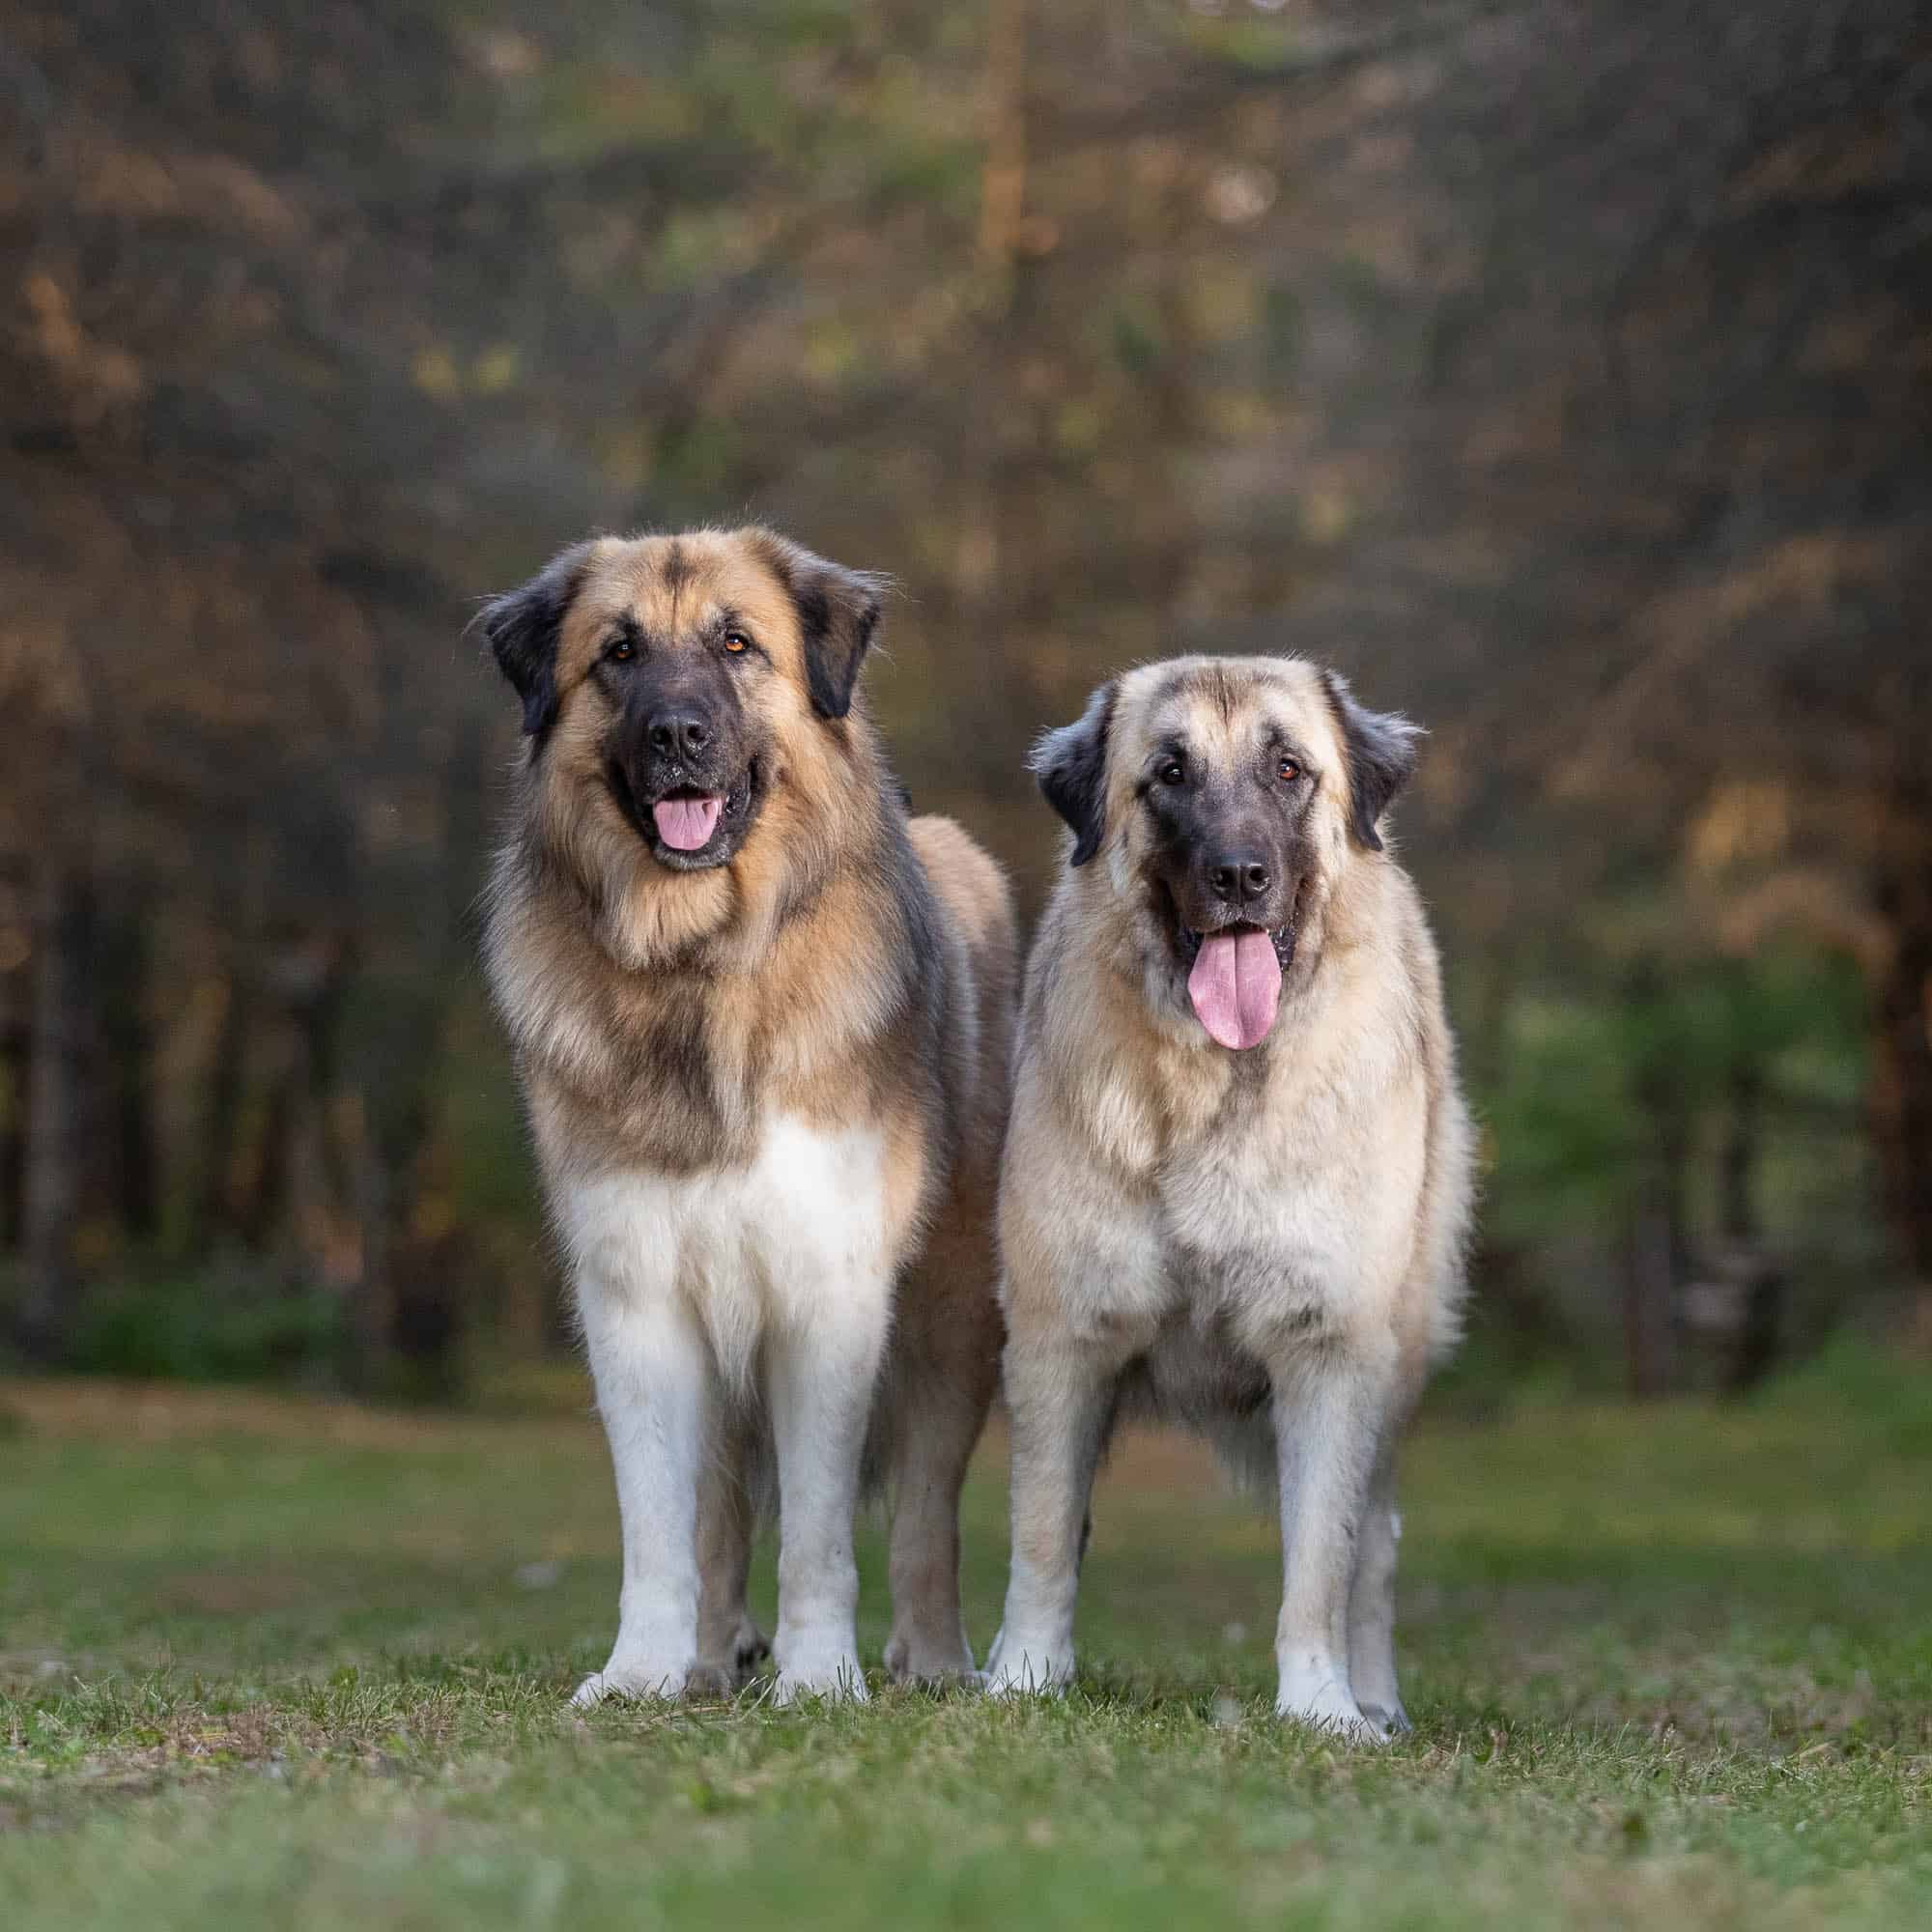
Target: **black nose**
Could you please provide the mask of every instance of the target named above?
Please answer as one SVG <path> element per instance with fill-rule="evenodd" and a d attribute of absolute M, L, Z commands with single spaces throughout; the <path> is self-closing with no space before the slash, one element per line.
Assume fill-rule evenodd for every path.
<path fill-rule="evenodd" d="M 1270 872 L 1264 863 L 1249 855 L 1228 854 L 1208 867 L 1208 882 L 1214 896 L 1226 903 L 1237 903 L 1261 897 L 1270 886 Z"/>
<path fill-rule="evenodd" d="M 709 720 L 699 711 L 686 706 L 662 710 L 652 716 L 647 726 L 647 738 L 651 750 L 660 755 L 692 758 L 702 753 L 711 741 L 713 730 Z"/>

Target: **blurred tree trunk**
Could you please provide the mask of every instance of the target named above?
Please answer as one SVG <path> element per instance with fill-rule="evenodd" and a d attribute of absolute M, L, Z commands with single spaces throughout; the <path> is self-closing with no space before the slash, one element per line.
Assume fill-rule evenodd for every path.
<path fill-rule="evenodd" d="M 1751 1054 L 1742 1054 L 1730 1071 L 1725 1135 L 1719 1161 L 1719 1217 L 1725 1239 L 1740 1244 L 1756 1244 L 1760 1237 L 1755 1188 L 1763 1137 L 1763 1083 L 1760 1069 Z"/>
<path fill-rule="evenodd" d="M 1686 1095 L 1666 1028 L 1660 1019 L 1666 1002 L 1663 978 L 1655 959 L 1639 960 L 1627 982 L 1627 1004 L 1650 1037 L 1634 1080 L 1633 1096 L 1647 1137 L 1638 1163 L 1626 1256 L 1625 1315 L 1628 1387 L 1634 1398 L 1652 1398 L 1667 1393 L 1673 1381 L 1677 1293 L 1689 1270 L 1688 1197 L 1691 1133 Z"/>
<path fill-rule="evenodd" d="M 1786 1281 L 1785 1269 L 1766 1251 L 1758 1209 L 1757 1189 L 1764 1136 L 1764 1080 L 1755 1053 L 1741 1052 L 1730 1072 L 1725 1136 L 1719 1160 L 1719 1216 L 1727 1250 L 1725 1264 L 1739 1279 L 1742 1303 L 1737 1338 L 1724 1376 L 1724 1393 L 1742 1396 L 1762 1381 L 1777 1362 Z"/>
<path fill-rule="evenodd" d="M 257 940 L 262 924 L 271 854 L 267 835 L 257 830 L 248 837 L 239 908 L 217 908 L 212 924 L 226 935 L 225 997 L 201 1116 L 200 1143 L 194 1169 L 193 1245 L 204 1253 L 237 1232 L 240 1223 L 235 1170 L 246 1091 L 248 1061 L 257 1019 Z"/>
<path fill-rule="evenodd" d="M 436 1016 L 407 991 L 398 987 L 381 1032 L 383 1045 L 368 1087 L 357 1197 L 362 1266 L 351 1312 L 348 1379 L 362 1394 L 394 1393 L 401 1378 L 421 1382 L 422 1361 L 405 1356 L 405 1339 L 418 1350 L 454 1343 L 454 1325 L 417 1320 L 409 1300 L 437 1289 L 424 1284 L 413 1268 L 412 1210 L 434 1122 L 433 1083 L 442 1037 Z"/>
<path fill-rule="evenodd" d="M 1021 247 L 1027 183 L 1025 95 L 1028 0 L 996 0 L 989 14 L 985 96 L 985 157 L 981 171 L 977 253 L 981 278 L 981 323 L 994 406 L 969 412 L 964 421 L 954 587 L 963 623 L 969 632 L 989 617 L 1000 588 L 1001 530 L 998 483 L 1011 428 L 1015 321 L 1026 265 Z"/>
<path fill-rule="evenodd" d="M 1874 900 L 1890 939 L 1874 986 L 1872 1094 L 1873 1128 L 1889 1215 L 1916 1286 L 1915 1330 L 1932 1343 L 1932 779 L 1921 768 L 1893 785 L 1879 831 Z"/>
<path fill-rule="evenodd" d="M 360 1272 L 351 1304 L 348 1340 L 351 1357 L 344 1369 L 349 1386 L 365 1395 L 376 1393 L 384 1381 L 391 1357 L 395 1312 L 391 1218 L 396 1192 L 375 1134 L 365 1131 L 358 1145 L 355 1207 L 359 1225 Z"/>
<path fill-rule="evenodd" d="M 151 1241 L 158 1226 L 159 1189 L 155 1123 L 153 1057 L 148 1004 L 154 907 L 143 890 L 129 887 L 112 920 L 103 920 L 98 987 L 114 1120 L 111 1141 L 114 1202 L 127 1236 L 138 1242 Z"/>
<path fill-rule="evenodd" d="M 380 958 L 364 972 L 360 1002 L 369 1015 L 360 1040 L 356 1083 L 362 1099 L 356 1189 L 363 1264 L 351 1313 L 351 1384 L 364 1391 L 448 1396 L 459 1382 L 466 1280 L 448 1233 L 448 1188 L 439 1181 L 441 1083 L 454 1004 L 445 990 L 468 969 L 470 875 L 453 858 L 481 849 L 484 795 L 471 777 L 482 756 L 481 729 L 471 720 L 442 748 L 436 831 L 420 842 L 382 856 L 362 889 L 365 901 L 412 905 L 419 951 L 403 974 Z M 424 755 L 418 726 L 398 691 L 386 714 L 400 741 L 378 760 L 382 770 L 405 770 Z"/>
<path fill-rule="evenodd" d="M 9 1024 L 0 1035 L 0 1083 L 4 1083 L 6 1112 L 0 1122 L 0 1248 L 11 1249 L 20 1245 L 24 1237 L 24 1206 L 26 1095 L 31 1067 L 25 1024 Z"/>
<path fill-rule="evenodd" d="M 247 1245 L 258 1253 L 270 1248 L 283 1230 L 294 1186 L 293 1172 L 298 1158 L 294 1144 L 298 1134 L 303 1078 L 298 1056 L 290 1056 L 274 1074 L 264 1112 L 258 1158 L 237 1219 Z"/>
<path fill-rule="evenodd" d="M 30 1072 L 30 1039 L 31 980 L 25 969 L 0 974 L 0 1249 L 17 1246 L 23 1238 L 27 1094 Z"/>
<path fill-rule="evenodd" d="M 952 603 L 954 634 L 965 642 L 1007 634 L 1025 596 L 1026 545 L 1012 540 L 1028 520 L 1029 448 L 1037 405 L 1024 395 L 1025 338 L 1038 265 L 1027 243 L 1028 156 L 1027 91 L 1029 0 L 995 0 L 988 14 L 983 107 L 985 143 L 977 242 L 980 293 L 979 331 L 985 390 L 984 404 L 962 418 Z M 989 678 L 962 696 L 970 706 L 1010 702 L 1012 694 Z M 958 743 L 972 743 L 980 720 L 962 720 Z"/>
<path fill-rule="evenodd" d="M 233 1169 L 242 1112 L 252 1010 L 248 977 L 238 960 L 227 972 L 224 1002 L 201 1121 L 200 1145 L 196 1163 L 195 1205 L 192 1225 L 195 1245 L 204 1251 L 235 1229 Z"/>
<path fill-rule="evenodd" d="M 1626 1237 L 1623 1315 L 1626 1355 L 1626 1387 L 1633 1400 L 1651 1400 L 1668 1393 L 1672 1382 L 1675 1280 L 1671 1264 L 1671 1239 L 1668 1215 L 1651 1203 L 1639 1207 L 1631 1217 Z"/>
<path fill-rule="evenodd" d="M 59 1360 L 71 1341 L 79 1291 L 74 1239 L 84 1196 L 91 1133 L 90 1047 L 96 911 L 94 882 L 78 861 L 50 855 L 43 876 L 38 904 L 31 1056 L 23 1189 L 23 1244 L 27 1273 L 18 1321 L 18 1345 L 30 1360 L 46 1364 Z"/>
<path fill-rule="evenodd" d="M 261 1133 L 261 1155 L 240 1222 L 251 1246 L 264 1252 L 279 1249 L 289 1260 L 295 1280 L 341 1282 L 344 1240 L 355 1217 L 355 1187 L 330 1124 L 341 1022 L 352 979 L 352 949 L 337 930 L 306 934 L 280 949 L 271 973 L 277 1009 L 268 1030 L 272 1041 L 266 1119 Z"/>

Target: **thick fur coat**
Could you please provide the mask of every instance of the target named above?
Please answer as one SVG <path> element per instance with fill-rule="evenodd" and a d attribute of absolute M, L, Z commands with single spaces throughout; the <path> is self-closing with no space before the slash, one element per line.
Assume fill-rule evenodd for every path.
<path fill-rule="evenodd" d="M 892 1488 L 893 1671 L 925 1679 L 971 1673 L 957 1598 L 957 1492 L 996 1381 L 1000 1338 L 990 1224 L 1008 1087 L 1016 954 L 1009 891 L 992 862 L 950 820 L 910 817 L 855 685 L 879 616 L 879 586 L 761 529 L 584 543 L 484 612 L 483 630 L 524 705 L 526 751 L 488 904 L 488 974 L 516 1055 L 554 1222 L 564 1247 L 616 1474 L 625 1548 L 618 1638 L 578 1699 L 737 1685 L 765 1648 L 744 1602 L 751 1537 L 762 1503 L 777 1500 L 781 1537 L 777 1690 L 865 1695 L 853 1633 L 852 1509 L 867 1473 Z"/>
<path fill-rule="evenodd" d="M 1382 1737 L 1405 1722 L 1392 1655 L 1396 1445 L 1429 1370 L 1457 1335 L 1474 1163 L 1434 945 L 1416 890 L 1382 839 L 1381 815 L 1413 766 L 1412 727 L 1362 709 L 1338 678 L 1297 659 L 1187 659 L 1142 668 L 1100 690 L 1082 720 L 1042 741 L 1036 769 L 1070 831 L 1066 859 L 1029 962 L 1000 1213 L 1013 1450 L 1013 1566 L 1004 1627 L 989 1670 L 996 1690 L 1051 1688 L 1070 1674 L 1077 1573 L 1094 1469 L 1119 1418 L 1137 1413 L 1194 1427 L 1280 1498 L 1286 1582 L 1277 1640 L 1279 1711 L 1361 1737 Z"/>

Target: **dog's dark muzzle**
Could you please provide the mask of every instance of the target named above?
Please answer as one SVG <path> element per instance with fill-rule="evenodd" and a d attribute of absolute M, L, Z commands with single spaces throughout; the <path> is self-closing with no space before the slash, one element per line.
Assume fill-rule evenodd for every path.
<path fill-rule="evenodd" d="M 1211 847 L 1167 883 L 1185 952 L 1190 958 L 1204 937 L 1233 927 L 1254 928 L 1276 934 L 1289 925 L 1296 894 L 1284 855 L 1258 845 Z"/>
<path fill-rule="evenodd" d="M 703 869 L 728 862 L 741 844 L 763 795 L 760 762 L 748 746 L 737 708 L 720 705 L 687 690 L 663 693 L 637 706 L 621 726 L 608 761 L 608 781 L 626 816 L 662 864 L 673 870 Z"/>

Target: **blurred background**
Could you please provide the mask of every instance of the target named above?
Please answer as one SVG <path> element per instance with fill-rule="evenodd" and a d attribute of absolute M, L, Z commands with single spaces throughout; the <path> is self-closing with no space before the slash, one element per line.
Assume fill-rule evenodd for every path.
<path fill-rule="evenodd" d="M 1399 825 L 1442 933 L 1488 1173 L 1466 1392 L 1535 1378 L 1605 1390 L 1742 1389 L 1850 1326 L 1892 1343 L 1932 1342 L 1932 34 L 1911 1 L 1367 0 L 565 0 L 539 10 L 475 0 L 10 0 L 0 33 L 0 1324 L 14 1367 L 299 1383 L 425 1399 L 507 1400 L 569 1348 L 511 1083 L 474 965 L 472 908 L 515 742 L 513 703 L 463 631 L 476 605 L 584 530 L 758 517 L 899 583 L 869 689 L 920 807 L 955 812 L 1008 861 L 1037 908 L 1057 838 L 1020 767 L 1027 741 L 1119 666 L 1170 651 L 1308 648 L 1433 732 Z"/>

